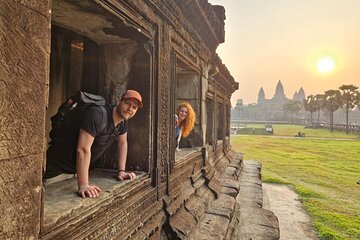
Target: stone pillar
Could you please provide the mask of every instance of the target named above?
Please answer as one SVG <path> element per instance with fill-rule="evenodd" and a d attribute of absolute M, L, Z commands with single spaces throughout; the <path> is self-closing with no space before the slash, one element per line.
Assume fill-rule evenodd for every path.
<path fill-rule="evenodd" d="M 207 127 L 207 115 L 212 113 L 208 113 L 207 110 L 206 96 L 208 89 L 208 81 L 206 77 L 202 75 L 201 80 L 201 107 L 201 115 L 200 120 L 201 120 L 200 124 L 202 131 L 202 143 L 203 147 L 206 143 L 206 141 L 207 135 L 206 137 L 207 131 L 206 132 Z"/>
<path fill-rule="evenodd" d="M 45 145 L 45 113 L 48 95 L 50 26 L 49 0 L 25 0 L 21 1 L 9 0 L 0 2 L 0 200 L 0 211 L 2 215 L 0 219 L 0 239 L 37 239 L 40 230 L 41 220 L 42 169 Z"/>

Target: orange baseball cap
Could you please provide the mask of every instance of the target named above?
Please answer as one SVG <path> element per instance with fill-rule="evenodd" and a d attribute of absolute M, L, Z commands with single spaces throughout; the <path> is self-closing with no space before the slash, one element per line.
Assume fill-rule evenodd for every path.
<path fill-rule="evenodd" d="M 129 90 L 131 89 L 128 90 L 122 95 L 121 100 L 124 99 L 133 99 L 137 101 L 138 103 L 138 107 L 141 108 L 143 107 L 142 98 L 142 97 L 139 92 L 138 92 L 134 90 Z"/>

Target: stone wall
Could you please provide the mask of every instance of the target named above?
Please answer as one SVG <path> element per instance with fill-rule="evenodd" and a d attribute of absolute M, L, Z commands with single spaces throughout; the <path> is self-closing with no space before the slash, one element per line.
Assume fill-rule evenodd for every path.
<path fill-rule="evenodd" d="M 0 239 L 7 239 L 36 239 L 40 230 L 42 182 L 41 184 L 43 156 L 44 151 L 45 113 L 47 101 L 47 89 L 49 70 L 48 60 L 50 51 L 49 42 L 49 24 L 50 18 L 48 1 L 40 1 L 26 0 L 20 1 L 11 0 L 0 2 L 0 141 L 0 210 L 2 214 L 0 222 Z"/>
<path fill-rule="evenodd" d="M 146 238 L 159 239 L 161 235 L 170 238 L 174 236 L 185 237 L 196 228 L 208 205 L 219 195 L 221 175 L 229 161 L 229 150 L 222 136 L 217 142 L 217 133 L 219 118 L 218 99 L 222 99 L 221 108 L 230 108 L 229 101 L 231 94 L 237 88 L 231 75 L 222 68 L 221 78 L 215 79 L 215 74 L 208 74 L 219 63 L 214 57 L 216 47 L 223 40 L 223 14 L 220 6 L 215 13 L 206 1 L 173 1 L 161 0 L 147 1 L 131 0 L 127 1 L 57 0 L 51 1 L 12 0 L 0 2 L 0 58 L 0 182 L 0 209 L 4 216 L 0 221 L 0 238 L 31 239 L 80 239 L 85 237 L 98 239 L 117 238 Z M 41 181 L 45 154 L 50 113 L 56 112 L 56 106 L 65 99 L 66 92 L 75 90 L 81 86 L 89 91 L 102 94 L 111 102 L 115 102 L 126 87 L 138 89 L 144 95 L 144 107 L 131 122 L 135 125 L 129 132 L 130 154 L 131 162 L 129 168 L 142 171 L 142 177 L 131 183 L 118 184 L 113 178 L 100 177 L 99 184 L 107 182 L 109 188 L 95 204 L 91 199 L 82 200 L 76 196 L 76 183 L 68 186 L 63 182 L 43 190 Z M 196 136 L 195 151 L 176 162 L 172 137 L 174 116 L 176 80 L 174 72 L 174 59 L 181 59 L 186 69 L 193 69 L 198 76 L 194 79 L 197 90 L 191 99 L 199 116 L 195 132 Z M 53 57 L 65 53 L 60 46 L 50 50 L 50 25 L 62 32 L 84 42 L 83 63 L 79 62 L 81 53 L 77 50 L 72 71 L 79 67 L 85 70 L 69 73 L 64 70 L 70 50 L 58 66 L 50 64 L 50 51 Z M 212 112 L 205 114 L 208 94 L 212 96 Z M 77 79 L 77 84 L 69 88 L 65 84 L 69 75 Z M 206 135 L 213 132 L 211 145 L 205 145 Z M 48 210 L 55 205 L 63 208 L 51 215 Z M 54 189 L 64 190 L 66 194 L 59 196 Z M 208 114 L 212 116 L 211 126 L 206 124 Z M 76 204 L 75 209 L 69 208 L 65 201 Z M 104 166 L 113 164 L 105 161 Z M 215 29 L 208 23 L 214 23 Z"/>

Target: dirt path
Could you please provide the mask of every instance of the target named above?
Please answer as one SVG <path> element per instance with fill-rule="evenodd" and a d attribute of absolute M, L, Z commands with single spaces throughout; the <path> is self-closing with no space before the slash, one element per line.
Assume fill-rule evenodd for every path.
<path fill-rule="evenodd" d="M 289 186 L 276 184 L 271 184 L 263 183 L 263 208 L 273 211 L 276 216 L 278 217 L 280 229 L 280 240 L 317 240 L 319 239 L 316 235 L 310 218 L 304 209 L 300 201 L 299 197 Z"/>

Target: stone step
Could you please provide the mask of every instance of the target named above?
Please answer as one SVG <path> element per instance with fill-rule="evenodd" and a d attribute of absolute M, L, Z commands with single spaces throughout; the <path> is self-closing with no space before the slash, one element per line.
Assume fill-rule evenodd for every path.
<path fill-rule="evenodd" d="M 218 198 L 210 206 L 206 211 L 204 216 L 197 226 L 193 233 L 189 237 L 189 239 L 199 240 L 219 239 L 260 240 L 279 239 L 280 235 L 277 217 L 272 212 L 262 208 L 262 194 L 261 171 L 261 163 L 254 161 L 243 161 L 241 153 L 236 155 L 225 171 L 222 177 L 222 188 Z M 237 168 L 233 166 L 242 166 Z"/>

